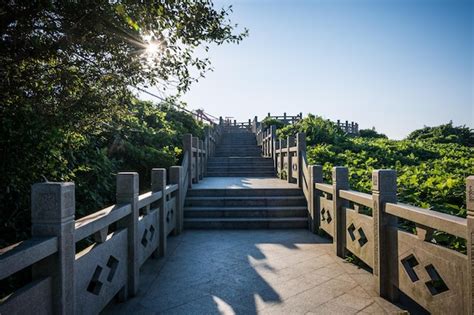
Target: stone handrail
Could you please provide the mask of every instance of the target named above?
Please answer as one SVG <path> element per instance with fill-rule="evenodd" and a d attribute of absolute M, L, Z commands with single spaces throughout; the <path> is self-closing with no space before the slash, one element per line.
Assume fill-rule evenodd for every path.
<path fill-rule="evenodd" d="M 301 133 L 286 139 L 277 139 L 275 125 L 260 132 L 263 156 L 272 157 L 279 177 L 302 188 L 308 205 L 309 227 L 311 231 L 321 230 L 333 238 L 334 250 L 338 256 L 345 257 L 350 252 L 372 269 L 376 289 L 379 295 L 392 301 L 397 301 L 401 292 L 433 314 L 473 314 L 474 303 L 474 175 L 466 179 L 467 219 L 427 209 L 398 203 L 397 194 L 396 170 L 375 170 L 372 175 L 372 194 L 351 190 L 349 186 L 349 173 L 347 167 L 334 167 L 332 171 L 332 184 L 324 183 L 322 165 L 307 165 L 306 154 L 305 134 Z M 467 254 L 462 253 L 435 243 L 432 236 L 436 233 L 442 232 L 466 240 Z M 400 219 L 412 222 L 416 228 L 414 233 L 401 229 L 398 224 Z"/>
<path fill-rule="evenodd" d="M 151 190 L 139 195 L 139 175 L 134 172 L 122 172 L 117 175 L 116 188 L 116 204 L 79 219 L 75 219 L 75 183 L 48 182 L 32 185 L 32 238 L 0 250 L 0 280 L 5 279 L 26 268 L 30 268 L 32 272 L 32 281 L 0 301 L 0 314 L 29 314 L 33 313 L 50 314 L 97 314 L 115 297 L 122 300 L 137 294 L 139 282 L 139 269 L 150 256 L 161 257 L 166 254 L 167 240 L 168 235 L 181 233 L 183 226 L 183 207 L 187 190 L 204 176 L 208 158 L 214 154 L 216 145 L 222 132 L 220 126 L 216 125 L 205 129 L 205 139 L 201 140 L 187 133 L 183 138 L 184 150 L 182 166 L 172 166 L 169 170 L 169 181 L 167 181 L 167 169 L 158 168 L 151 170 Z"/>

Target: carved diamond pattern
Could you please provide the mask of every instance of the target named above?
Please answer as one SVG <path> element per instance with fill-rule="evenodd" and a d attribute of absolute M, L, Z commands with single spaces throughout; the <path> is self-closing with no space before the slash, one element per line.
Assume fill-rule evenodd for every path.
<path fill-rule="evenodd" d="M 141 240 L 141 244 L 145 247 L 149 244 L 148 243 L 152 241 L 154 237 L 155 231 L 155 229 L 153 225 L 150 225 L 150 228 L 148 229 L 145 228 L 145 229 L 142 236 Z M 148 233 L 150 233 L 150 236 L 148 236 Z"/>
<path fill-rule="evenodd" d="M 357 238 L 355 233 L 356 229 L 355 225 L 352 222 L 351 224 L 347 229 L 351 239 L 353 242 L 357 240 L 358 244 L 359 242 L 360 247 L 363 247 L 368 241 L 368 240 L 361 226 L 357 230 L 358 235 L 359 237 Z"/>
<path fill-rule="evenodd" d="M 87 287 L 87 291 L 95 295 L 99 295 L 102 288 L 104 284 L 100 279 L 100 277 L 104 269 L 101 265 L 97 265 Z M 106 278 L 108 282 L 112 282 L 118 267 L 119 263 L 118 259 L 111 255 L 108 260 L 106 264 L 109 270 Z"/>
<path fill-rule="evenodd" d="M 437 271 L 435 267 L 431 264 L 424 266 L 426 272 L 428 275 L 430 280 L 425 282 L 426 287 L 433 296 L 444 292 L 449 290 L 446 284 Z M 420 279 L 414 268 L 420 264 L 413 254 L 408 255 L 408 256 L 401 260 L 401 262 L 404 268 L 412 282 L 416 282 Z"/>
<path fill-rule="evenodd" d="M 332 219 L 332 217 L 329 211 L 324 208 L 321 211 L 321 221 L 325 222 L 329 224 L 331 223 Z"/>
<path fill-rule="evenodd" d="M 172 218 L 174 213 L 174 209 L 172 208 L 167 212 L 167 215 L 166 220 L 168 224 L 170 222 Z"/>

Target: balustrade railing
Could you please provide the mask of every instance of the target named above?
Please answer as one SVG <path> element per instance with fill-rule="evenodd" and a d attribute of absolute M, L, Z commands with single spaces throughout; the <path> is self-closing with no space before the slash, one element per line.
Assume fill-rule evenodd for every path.
<path fill-rule="evenodd" d="M 39 183 L 32 186 L 32 238 L 0 250 L 0 280 L 4 280 L 27 268 L 31 270 L 32 281 L 0 301 L 0 314 L 97 314 L 115 297 L 124 300 L 136 294 L 139 286 L 139 269 L 150 256 L 161 257 L 166 254 L 167 240 L 168 235 L 181 233 L 183 226 L 183 208 L 187 190 L 202 178 L 206 170 L 207 159 L 214 154 L 216 145 L 222 132 L 220 125 L 205 128 L 205 139 L 201 140 L 189 134 L 184 136 L 184 153 L 181 166 L 171 166 L 168 177 L 166 169 L 156 168 L 151 171 L 151 189 L 148 193 L 139 194 L 139 174 L 134 172 L 122 172 L 117 175 L 116 188 L 116 204 L 79 219 L 75 219 L 75 183 L 53 182 Z"/>
<path fill-rule="evenodd" d="M 308 165 L 306 157 L 305 133 L 299 133 L 294 137 L 283 139 L 277 139 L 275 126 L 271 126 L 256 135 L 262 147 L 262 154 L 273 159 L 280 178 L 296 184 L 302 189 L 308 205 L 309 229 L 314 232 L 321 230 L 333 238 L 334 252 L 341 257 L 346 257 L 348 253 L 352 253 L 373 270 L 376 291 L 382 296 L 392 301 L 398 300 L 400 291 L 433 314 L 473 314 L 474 304 L 474 175 L 466 178 L 467 219 L 461 218 L 436 211 L 403 204 L 397 202 L 397 178 L 395 170 L 375 170 L 372 175 L 372 194 L 351 190 L 349 184 L 349 173 L 347 167 L 334 167 L 332 171 L 332 184 L 324 183 L 322 165 Z M 467 254 L 459 252 L 436 243 L 433 238 L 434 233 L 442 232 L 466 240 Z M 399 227 L 398 220 L 410 221 L 416 228 L 416 232 L 412 233 Z"/>

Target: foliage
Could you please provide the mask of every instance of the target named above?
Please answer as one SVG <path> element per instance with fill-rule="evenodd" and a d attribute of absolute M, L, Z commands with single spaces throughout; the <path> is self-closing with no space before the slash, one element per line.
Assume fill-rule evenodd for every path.
<path fill-rule="evenodd" d="M 332 144 L 337 144 L 345 142 L 346 138 L 344 132 L 334 123 L 321 117 L 309 114 L 309 115 L 296 123 L 297 124 L 288 125 L 281 129 L 277 130 L 277 136 L 280 138 L 286 138 L 287 136 L 294 135 L 299 132 L 306 132 L 306 140 L 308 145 L 323 144 L 321 143 Z"/>
<path fill-rule="evenodd" d="M 363 129 L 359 130 L 359 136 L 363 138 L 389 138 L 384 134 L 379 133 L 375 130 L 374 126 L 372 129 Z"/>
<path fill-rule="evenodd" d="M 1 161 L 4 171 L 6 188 L 0 196 L 1 214 L 0 218 L 1 246 L 27 237 L 30 224 L 30 204 L 29 197 L 30 187 L 33 183 L 41 181 L 45 178 L 51 181 L 74 181 L 76 185 L 77 217 L 88 214 L 114 202 L 115 188 L 115 174 L 121 171 L 136 171 L 140 174 L 140 190 L 147 190 L 150 184 L 150 172 L 153 167 L 168 167 L 179 163 L 181 156 L 181 143 L 183 134 L 188 133 L 203 137 L 203 126 L 197 123 L 190 115 L 166 105 L 158 106 L 151 103 L 134 100 L 123 110 L 114 114 L 109 123 L 104 123 L 87 133 L 82 133 L 66 130 L 59 130 L 56 134 L 46 133 L 45 139 L 43 133 L 30 140 L 26 137 L 20 147 L 27 148 L 21 156 L 7 155 L 7 159 Z M 13 128 L 4 131 L 14 132 Z"/>
<path fill-rule="evenodd" d="M 168 166 L 177 162 L 181 135 L 186 131 L 198 135 L 202 130 L 190 116 L 173 110 L 169 106 L 173 104 L 165 101 L 160 108 L 133 100 L 130 87 L 153 85 L 162 92 L 171 89 L 179 93 L 186 91 L 191 83 L 211 69 L 209 59 L 194 54 L 197 49 L 208 51 L 210 44 L 238 43 L 248 32 L 235 33 L 235 26 L 228 18 L 231 9 L 216 10 L 210 0 L 156 1 L 85 1 L 5 1 L 0 4 L 0 73 L 3 79 L 0 88 L 0 215 L 0 246 L 15 240 L 26 238 L 29 230 L 29 193 L 31 183 L 45 180 L 75 181 L 80 215 L 113 201 L 114 173 L 120 170 L 138 170 L 146 180 L 150 166 Z"/>
<path fill-rule="evenodd" d="M 266 118 L 262 120 L 263 129 L 265 129 L 273 125 L 277 127 L 275 128 L 278 129 L 285 127 L 285 123 L 278 119 L 270 117 L 267 116 Z"/>
<path fill-rule="evenodd" d="M 474 135 L 473 130 L 466 126 L 460 126 L 454 127 L 452 121 L 448 123 L 443 125 L 432 127 L 425 127 L 421 129 L 413 131 L 406 139 L 413 140 L 422 140 L 431 142 L 436 143 L 455 143 L 467 146 L 474 147 Z"/>
<path fill-rule="evenodd" d="M 466 126 L 454 127 L 450 124 L 414 131 L 407 139 L 398 141 L 380 137 L 376 131 L 357 137 L 341 137 L 338 128 L 327 123 L 321 118 L 317 119 L 304 119 L 306 123 L 281 130 L 280 134 L 286 134 L 298 132 L 307 132 L 307 141 L 313 145 L 307 147 L 308 163 L 323 165 L 325 181 L 331 181 L 331 170 L 333 166 L 341 165 L 349 168 L 350 184 L 352 189 L 369 193 L 371 189 L 371 172 L 376 169 L 393 169 L 397 170 L 398 199 L 402 202 L 462 217 L 466 217 L 465 178 L 470 175 L 474 174 L 474 149 L 466 140 L 472 138 L 472 130 L 468 136 Z M 440 232 L 436 232 L 435 238 L 438 243 L 446 245 L 457 250 L 464 251 L 465 245 L 464 241 Z M 414 228 L 404 221 L 404 228 Z M 316 134 L 318 141 L 313 138 L 315 130 L 321 134 Z M 447 130 L 451 130 L 449 135 Z"/>

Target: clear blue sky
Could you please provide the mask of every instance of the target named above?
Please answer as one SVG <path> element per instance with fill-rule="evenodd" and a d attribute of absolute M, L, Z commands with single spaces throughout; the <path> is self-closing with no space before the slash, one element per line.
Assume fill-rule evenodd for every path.
<path fill-rule="evenodd" d="M 363 128 L 375 128 L 393 138 L 402 138 L 415 129 L 428 125 L 436 125 L 453 120 L 454 124 L 474 126 L 474 78 L 473 1 L 447 0 L 358 0 L 280 1 L 215 1 L 216 7 L 232 4 L 234 8 L 231 20 L 249 29 L 249 36 L 239 45 L 226 45 L 212 48 L 209 54 L 215 70 L 195 85 L 183 98 L 191 108 L 202 108 L 213 115 L 232 116 L 239 120 L 246 120 L 256 115 L 262 118 L 269 112 L 279 114 L 313 113 L 334 120 L 355 120 Z"/>

